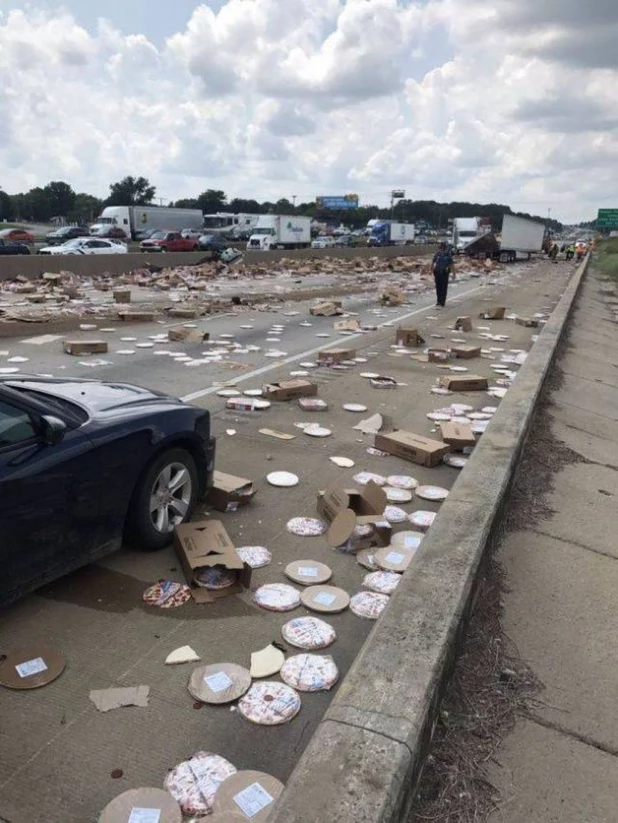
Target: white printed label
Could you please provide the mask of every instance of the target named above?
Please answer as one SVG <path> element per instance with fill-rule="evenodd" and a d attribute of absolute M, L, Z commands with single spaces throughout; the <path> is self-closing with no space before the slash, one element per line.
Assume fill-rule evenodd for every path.
<path fill-rule="evenodd" d="M 390 552 L 385 558 L 389 563 L 396 564 L 401 564 L 404 559 L 405 559 L 405 555 L 397 552 Z"/>
<path fill-rule="evenodd" d="M 39 658 L 32 659 L 16 666 L 15 669 L 21 678 L 25 678 L 47 670 L 48 668 L 43 659 L 39 657 Z"/>
<path fill-rule="evenodd" d="M 132 809 L 127 823 L 159 823 L 161 815 L 161 810 L 157 809 L 143 808 L 134 807 Z"/>
<path fill-rule="evenodd" d="M 274 802 L 274 799 L 257 781 L 233 797 L 234 801 L 247 817 L 252 818 L 269 805 Z"/>
<path fill-rule="evenodd" d="M 204 681 L 211 690 L 216 693 L 226 690 L 233 685 L 233 682 L 225 672 L 221 671 L 212 675 L 204 677 Z"/>
<path fill-rule="evenodd" d="M 410 549 L 419 547 L 420 542 L 420 538 L 415 536 L 406 536 L 404 539 L 404 543 L 405 547 Z"/>
<path fill-rule="evenodd" d="M 298 567 L 298 575 L 306 577 L 318 577 L 318 570 L 313 567 Z"/>
<path fill-rule="evenodd" d="M 336 600 L 336 596 L 332 594 L 325 592 L 321 592 L 314 597 L 314 602 L 322 605 L 329 606 Z"/>

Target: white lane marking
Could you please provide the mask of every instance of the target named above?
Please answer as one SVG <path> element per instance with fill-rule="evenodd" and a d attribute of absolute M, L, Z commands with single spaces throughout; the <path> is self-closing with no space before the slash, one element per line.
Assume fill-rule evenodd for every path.
<path fill-rule="evenodd" d="M 236 378 L 230 383 L 233 385 L 250 380 L 278 368 L 309 357 L 318 352 L 333 347 L 337 347 L 350 342 L 365 335 L 360 333 L 347 336 L 344 338 L 327 343 L 277 361 L 275 363 L 266 365 Z M 219 390 L 221 386 L 215 386 L 184 395 L 181 400 L 189 402 L 214 393 Z M 400 322 L 410 317 L 430 310 L 432 306 L 428 305 L 387 321 L 389 326 L 396 322 Z M 487 286 L 483 285 L 467 291 L 462 292 L 452 296 L 459 298 L 478 292 Z M 378 329 L 383 328 L 385 324 L 379 324 Z"/>
<path fill-rule="evenodd" d="M 27 338 L 19 342 L 26 344 L 41 345 L 45 345 L 56 341 L 62 339 L 62 335 L 45 334 L 39 336 Z"/>

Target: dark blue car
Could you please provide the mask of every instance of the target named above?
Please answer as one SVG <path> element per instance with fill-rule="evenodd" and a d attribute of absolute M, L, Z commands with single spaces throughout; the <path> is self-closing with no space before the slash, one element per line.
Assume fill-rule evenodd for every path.
<path fill-rule="evenodd" d="M 215 441 L 210 437 L 210 412 L 156 392 L 131 385 L 90 380 L 45 378 L 22 375 L 0 378 L 0 605 L 10 603 L 33 589 L 119 548 L 125 538 L 138 548 L 157 549 L 169 544 L 175 526 L 189 519 L 196 503 L 213 483 Z"/>

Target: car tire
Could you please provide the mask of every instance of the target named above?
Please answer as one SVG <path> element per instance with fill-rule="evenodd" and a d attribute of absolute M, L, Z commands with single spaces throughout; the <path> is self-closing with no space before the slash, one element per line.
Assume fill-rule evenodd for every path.
<path fill-rule="evenodd" d="M 189 520 L 196 504 L 199 487 L 198 471 L 194 458 L 187 450 L 180 448 L 171 448 L 159 455 L 150 465 L 136 487 L 127 516 L 127 533 L 131 542 L 139 548 L 147 550 L 158 550 L 168 545 L 172 539 L 174 527 Z M 177 509 L 172 505 L 166 506 L 169 520 L 165 531 L 165 523 L 161 522 L 162 528 L 158 528 L 154 521 L 159 517 L 160 509 L 152 510 L 155 496 L 164 492 L 168 476 L 172 481 L 185 471 L 189 485 L 181 487 L 183 505 Z M 177 517 L 177 522 L 172 521 Z M 174 493 L 177 501 L 178 496 Z"/>

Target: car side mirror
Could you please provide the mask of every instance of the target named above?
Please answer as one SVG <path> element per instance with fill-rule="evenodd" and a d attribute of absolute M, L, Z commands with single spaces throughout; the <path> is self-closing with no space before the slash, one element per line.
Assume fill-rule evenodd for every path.
<path fill-rule="evenodd" d="M 43 437 L 46 444 L 50 446 L 55 446 L 61 443 L 67 431 L 67 426 L 62 420 L 54 416 L 49 415 L 45 415 L 42 417 L 43 427 Z"/>

